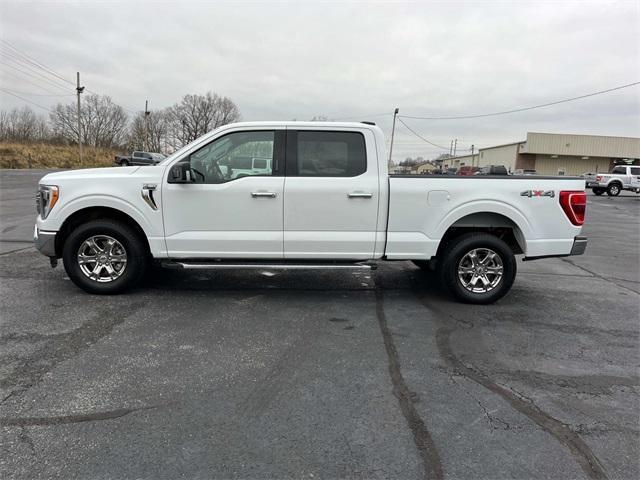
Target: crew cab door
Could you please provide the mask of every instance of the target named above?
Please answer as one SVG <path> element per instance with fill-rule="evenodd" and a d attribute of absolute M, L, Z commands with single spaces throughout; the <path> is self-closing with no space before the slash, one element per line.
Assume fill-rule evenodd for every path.
<path fill-rule="evenodd" d="M 284 178 L 283 174 L 285 130 L 257 129 L 251 131 L 239 130 L 223 134 L 177 162 L 188 164 L 192 183 L 171 183 L 171 167 L 168 168 L 163 187 L 163 213 L 167 251 L 170 258 L 283 258 L 283 198 Z"/>
<path fill-rule="evenodd" d="M 348 129 L 337 131 L 326 129 L 301 129 L 287 131 L 287 174 L 285 182 L 284 209 L 284 258 L 317 259 L 351 259 L 360 260 L 373 258 L 375 245 L 378 214 L 379 188 L 376 151 L 373 133 L 367 130 Z"/>

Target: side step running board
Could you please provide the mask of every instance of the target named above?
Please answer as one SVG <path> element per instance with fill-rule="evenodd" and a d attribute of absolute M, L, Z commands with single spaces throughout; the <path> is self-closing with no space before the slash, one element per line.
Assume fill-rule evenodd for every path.
<path fill-rule="evenodd" d="M 165 268 L 180 269 L 209 269 L 214 270 L 229 269 L 255 269 L 278 270 L 322 270 L 345 269 L 358 269 L 375 270 L 378 266 L 374 263 L 359 262 L 355 263 L 304 263 L 298 262 L 284 263 L 245 263 L 223 262 L 218 261 L 214 262 L 210 262 L 202 261 L 198 262 L 192 261 L 163 261 L 160 265 Z"/>

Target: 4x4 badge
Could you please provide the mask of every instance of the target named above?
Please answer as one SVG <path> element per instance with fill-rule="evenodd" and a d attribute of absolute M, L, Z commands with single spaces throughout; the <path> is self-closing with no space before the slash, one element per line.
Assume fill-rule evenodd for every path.
<path fill-rule="evenodd" d="M 552 190 L 547 191 L 539 190 L 526 190 L 528 191 L 524 191 L 519 195 L 528 197 L 530 198 L 533 197 L 551 197 L 551 198 L 555 197 L 555 192 Z"/>

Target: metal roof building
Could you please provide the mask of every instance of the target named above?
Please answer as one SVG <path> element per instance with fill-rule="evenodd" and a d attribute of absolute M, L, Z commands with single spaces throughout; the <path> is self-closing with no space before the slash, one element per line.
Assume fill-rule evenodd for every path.
<path fill-rule="evenodd" d="M 479 149 L 479 154 L 473 157 L 475 166 L 494 165 L 503 165 L 512 172 L 519 170 L 535 170 L 537 174 L 556 175 L 579 175 L 586 172 L 602 172 L 609 171 L 614 164 L 627 163 L 640 164 L 640 138 L 587 135 L 559 134 L 529 132 L 525 141 L 518 142 Z"/>

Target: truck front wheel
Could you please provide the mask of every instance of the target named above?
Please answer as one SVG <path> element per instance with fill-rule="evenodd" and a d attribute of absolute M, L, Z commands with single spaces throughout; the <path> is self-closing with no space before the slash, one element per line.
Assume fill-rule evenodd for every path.
<path fill-rule="evenodd" d="M 143 243 L 135 231 L 125 224 L 109 219 L 99 219 L 82 224 L 72 231 L 64 243 L 63 252 L 64 267 L 70 279 L 79 287 L 87 292 L 95 294 L 116 294 L 126 290 L 138 283 L 144 274 L 148 261 L 147 252 Z"/>
<path fill-rule="evenodd" d="M 517 269 L 515 257 L 511 249 L 505 242 L 493 235 L 482 233 L 470 233 L 457 237 L 447 245 L 440 267 L 440 273 L 443 283 L 455 298 L 465 303 L 484 304 L 492 303 L 503 297 L 510 289 L 514 281 Z"/>

